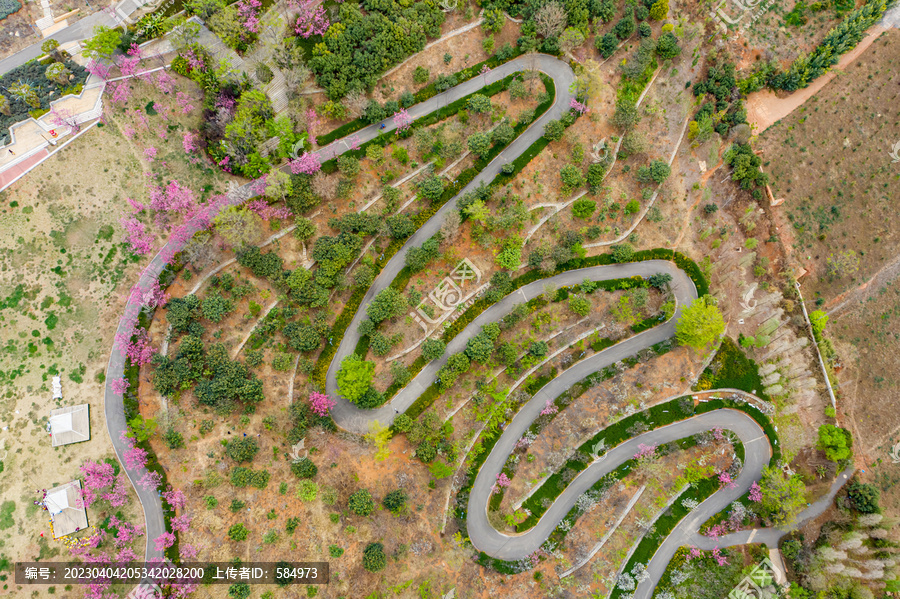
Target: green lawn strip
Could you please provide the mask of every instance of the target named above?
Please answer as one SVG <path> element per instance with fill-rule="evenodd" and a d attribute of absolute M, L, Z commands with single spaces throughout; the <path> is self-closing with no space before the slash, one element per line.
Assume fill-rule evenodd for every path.
<path fill-rule="evenodd" d="M 758 366 L 752 359 L 748 358 L 737 344 L 730 337 L 724 337 L 715 357 L 699 378 L 694 390 L 699 391 L 718 388 L 730 388 L 739 389 L 758 396 L 770 402 L 769 396 L 765 393 L 763 383 L 758 371 Z"/>
<path fill-rule="evenodd" d="M 133 364 L 126 359 L 124 370 L 124 377 L 129 383 L 128 390 L 123 395 L 123 403 L 126 422 L 140 414 L 137 392 L 140 383 L 139 376 L 139 366 Z M 138 441 L 133 439 L 134 445 L 146 451 L 147 455 L 146 467 L 148 471 L 158 473 L 161 477 L 160 489 L 166 489 L 168 485 L 167 475 L 149 441 Z M 175 535 L 175 543 L 164 552 L 166 557 L 176 563 L 180 562 L 179 553 L 179 541 L 180 533 L 173 531 L 171 524 L 171 518 L 175 511 L 163 509 L 164 526 L 166 531 Z M 158 278 L 160 288 L 165 289 L 172 283 L 181 267 L 180 260 L 177 256 L 171 263 L 165 266 Z M 142 309 L 140 310 L 133 334 L 137 335 L 142 329 L 146 331 L 152 321 L 153 313 Z"/>
<path fill-rule="evenodd" d="M 450 77 L 456 76 L 457 86 L 479 75 L 483 66 L 493 69 L 521 55 L 521 51 L 517 46 L 512 55 L 504 60 L 499 60 L 496 55 L 490 57 L 486 60 L 447 76 Z M 371 124 L 363 118 L 358 118 L 344 124 L 325 134 L 318 137 L 318 145 L 323 146 L 362 129 Z M 436 87 L 436 82 L 431 82 L 414 94 L 415 103 L 407 108 L 414 106 L 433 97 L 439 93 Z M 482 90 L 475 93 L 484 93 Z M 392 114 L 385 118 L 391 118 Z"/>

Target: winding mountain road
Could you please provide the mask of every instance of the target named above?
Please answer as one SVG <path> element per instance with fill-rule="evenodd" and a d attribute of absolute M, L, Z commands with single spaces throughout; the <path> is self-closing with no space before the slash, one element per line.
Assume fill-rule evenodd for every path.
<path fill-rule="evenodd" d="M 456 209 L 457 201 L 466 193 L 495 178 L 504 164 L 514 160 L 539 139 L 548 120 L 560 118 L 569 108 L 574 74 L 567 64 L 546 54 L 512 60 L 409 109 L 410 117 L 418 119 L 501 78 L 522 70 L 536 68 L 553 78 L 557 92 L 554 104 L 417 231 L 383 268 L 366 295 L 338 347 L 327 374 L 326 390 L 337 402 L 331 413 L 338 426 L 356 433 L 366 433 L 372 420 L 390 424 L 398 413 L 405 411 L 427 388 L 450 354 L 460 351 L 484 324 L 497 321 L 515 306 L 543 293 L 545 283 L 557 286 L 574 285 L 588 278 L 596 281 L 668 272 L 673 278 L 670 286 L 677 301 L 676 315 L 667 322 L 629 338 L 572 366 L 544 387 L 522 407 L 498 441 L 479 472 L 470 496 L 468 531 L 474 545 L 494 557 L 515 561 L 536 551 L 584 491 L 621 462 L 631 458 L 639 443 L 660 444 L 717 427 L 734 431 L 745 445 L 746 461 L 734 488 L 718 491 L 676 527 L 649 564 L 652 580 L 638 587 L 636 597 L 650 597 L 672 554 L 683 543 L 703 544 L 696 532 L 700 525 L 746 491 L 770 458 L 771 447 L 759 426 L 747 415 L 735 410 L 717 410 L 657 429 L 622 443 L 577 476 L 530 532 L 510 537 L 494 529 L 487 520 L 487 506 L 491 488 L 511 449 L 549 401 L 591 373 L 674 336 L 674 325 L 682 308 L 698 296 L 691 279 L 672 263 L 658 260 L 591 267 L 564 273 L 523 286 L 483 312 L 449 343 L 445 357 L 429 364 L 386 405 L 377 410 L 361 410 L 338 395 L 335 378 L 342 359 L 353 352 L 359 339 L 358 324 L 365 316 L 365 307 L 382 290 L 387 288 L 404 266 L 406 253 L 437 233 L 447 212 Z M 206 227 L 213 216 L 225 206 L 243 203 L 249 196 L 249 183 L 208 209 L 208 213 L 195 218 L 154 257 L 139 278 L 136 288 L 147 289 L 158 279 L 169 257 L 181 250 L 193 233 Z M 117 346 L 113 347 L 108 364 L 104 405 L 107 428 L 119 459 L 124 466 L 124 453 L 130 448 L 120 437 L 127 429 L 122 395 L 112 390 L 112 382 L 123 378 L 125 359 Z M 152 542 L 166 530 L 161 502 L 155 490 L 148 490 L 135 484 L 143 474 L 143 470 L 126 470 L 144 510 L 147 534 L 146 561 L 163 558 Z M 372 125 L 316 151 L 321 160 L 327 160 L 378 136 L 383 131 Z M 130 333 L 141 307 L 141 294 L 131 294 L 116 333 Z M 749 542 L 736 535 L 734 543 Z M 388 119 L 386 131 L 396 128 Z"/>

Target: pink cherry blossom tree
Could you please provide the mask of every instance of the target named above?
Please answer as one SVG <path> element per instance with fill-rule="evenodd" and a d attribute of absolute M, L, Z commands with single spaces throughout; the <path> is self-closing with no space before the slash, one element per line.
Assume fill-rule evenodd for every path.
<path fill-rule="evenodd" d="M 318 115 L 314 109 L 311 108 L 306 111 L 305 115 L 307 122 L 307 130 L 309 139 L 312 144 L 317 144 L 317 140 L 316 131 L 320 123 L 320 120 Z"/>
<path fill-rule="evenodd" d="M 171 94 L 175 87 L 174 78 L 169 75 L 165 70 L 157 71 L 156 78 L 156 87 L 165 94 Z"/>
<path fill-rule="evenodd" d="M 184 514 L 179 516 L 173 517 L 170 521 L 172 529 L 177 532 L 185 532 L 189 530 L 192 517 L 186 514 Z"/>
<path fill-rule="evenodd" d="M 130 385 L 129 381 L 123 377 L 121 378 L 110 381 L 110 387 L 113 393 L 120 395 L 124 394 L 126 392 Z"/>
<path fill-rule="evenodd" d="M 115 342 L 119 349 L 128 359 L 133 365 L 142 366 L 150 362 L 157 351 L 152 346 L 146 329 L 140 328 L 132 335 L 125 333 L 120 333 L 116 335 Z"/>
<path fill-rule="evenodd" d="M 158 551 L 163 551 L 173 545 L 176 539 L 175 535 L 172 533 L 166 532 L 157 537 L 154 541 L 155 549 Z"/>
<path fill-rule="evenodd" d="M 162 475 L 156 472 L 148 471 L 147 470 L 138 482 L 143 488 L 149 490 L 158 488 L 162 481 Z"/>
<path fill-rule="evenodd" d="M 309 397 L 310 408 L 317 416 L 326 416 L 335 404 L 335 402 L 329 398 L 326 394 L 314 392 Z"/>
<path fill-rule="evenodd" d="M 761 502 L 763 498 L 760 485 L 755 481 L 751 485 L 749 492 L 749 499 L 754 502 Z"/>
<path fill-rule="evenodd" d="M 307 174 L 311 175 L 321 170 L 321 163 L 317 154 L 306 152 L 298 158 L 290 162 L 290 169 L 292 174 Z"/>
<path fill-rule="evenodd" d="M 405 108 L 401 108 L 398 112 L 393 115 L 394 123 L 398 131 L 404 131 L 410 128 L 412 123 L 412 119 L 408 112 Z"/>
<path fill-rule="evenodd" d="M 558 408 L 553 402 L 553 401 L 548 399 L 544 407 L 540 413 L 542 415 L 552 415 L 558 413 Z"/>
<path fill-rule="evenodd" d="M 585 114 L 585 113 L 589 112 L 589 109 L 585 103 L 579 102 L 574 96 L 570 101 L 569 107 L 577 112 L 581 115 Z"/>
<path fill-rule="evenodd" d="M 134 254 L 141 255 L 149 254 L 152 250 L 152 245 L 154 238 L 146 229 L 145 225 L 133 217 L 122 218 L 121 223 L 126 233 L 125 242 L 129 244 L 131 250 Z"/>
<path fill-rule="evenodd" d="M 306 39 L 314 35 L 322 35 L 327 31 L 330 26 L 323 3 L 319 0 L 297 0 L 288 4 L 298 11 L 298 16 L 294 25 L 294 29 L 297 34 Z"/>
<path fill-rule="evenodd" d="M 143 469 L 146 465 L 148 457 L 147 452 L 143 449 L 137 446 L 133 446 L 123 454 L 126 463 L 126 467 L 130 470 L 138 470 Z"/>
<path fill-rule="evenodd" d="M 498 491 L 502 488 L 506 488 L 510 486 L 511 481 L 505 473 L 502 472 L 497 475 L 495 484 L 492 489 L 492 493 Z"/>
<path fill-rule="evenodd" d="M 259 11 L 261 7 L 261 0 L 241 0 L 237 3 L 238 19 L 247 31 L 256 34 L 260 32 L 260 26 Z"/>
<path fill-rule="evenodd" d="M 129 498 L 128 490 L 130 486 L 127 476 L 122 471 L 118 476 L 112 489 L 108 492 L 103 494 L 102 498 L 110 503 L 111 506 L 116 507 L 120 507 L 126 504 Z"/>
<path fill-rule="evenodd" d="M 169 486 L 167 491 L 161 493 L 162 496 L 169 505 L 176 509 L 183 509 L 186 504 L 186 498 L 183 492 L 179 489 L 175 489 Z"/>
<path fill-rule="evenodd" d="M 89 461 L 84 463 L 80 468 L 84 476 L 84 485 L 82 491 L 82 499 L 84 507 L 90 507 L 99 497 L 98 491 L 111 485 L 115 480 L 113 465 L 103 462 L 97 462 Z"/>
<path fill-rule="evenodd" d="M 650 458 L 655 457 L 657 447 L 653 445 L 647 445 L 642 443 L 638 445 L 638 451 L 633 457 L 637 460 L 641 461 Z"/>

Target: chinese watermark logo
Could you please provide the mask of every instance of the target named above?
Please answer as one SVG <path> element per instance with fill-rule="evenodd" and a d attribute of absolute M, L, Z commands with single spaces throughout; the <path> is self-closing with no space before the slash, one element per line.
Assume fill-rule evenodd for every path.
<path fill-rule="evenodd" d="M 761 17 L 771 6 L 775 0 L 721 0 L 709 14 L 716 22 L 718 27 L 726 35 L 729 30 L 729 26 L 734 26 L 744 31 Z M 735 12 L 731 9 L 727 10 L 723 7 L 727 4 L 734 4 L 737 10 Z M 730 16 L 736 12 L 736 17 Z"/>
<path fill-rule="evenodd" d="M 772 563 L 767 557 L 755 567 L 728 595 L 728 599 L 773 599 L 778 595 L 774 589 L 775 573 Z"/>
<path fill-rule="evenodd" d="M 899 442 L 893 446 L 889 453 L 893 463 L 900 463 L 900 442 Z M 899 159 L 894 162 L 900 161 Z"/>

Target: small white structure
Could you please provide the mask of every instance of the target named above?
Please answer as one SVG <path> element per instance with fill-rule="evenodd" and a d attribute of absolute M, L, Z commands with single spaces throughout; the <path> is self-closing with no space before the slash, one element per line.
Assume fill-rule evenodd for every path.
<path fill-rule="evenodd" d="M 52 385 L 53 399 L 62 399 L 61 376 L 54 376 L 52 381 Z"/>
<path fill-rule="evenodd" d="M 64 537 L 87 528 L 87 521 L 86 510 L 82 507 L 78 507 L 81 503 L 81 483 L 77 479 L 48 491 L 44 500 L 44 505 L 50 514 L 53 527 L 54 538 Z"/>
<path fill-rule="evenodd" d="M 52 446 L 55 447 L 90 440 L 89 404 L 82 404 L 77 406 L 68 406 L 51 411 L 49 421 Z"/>

